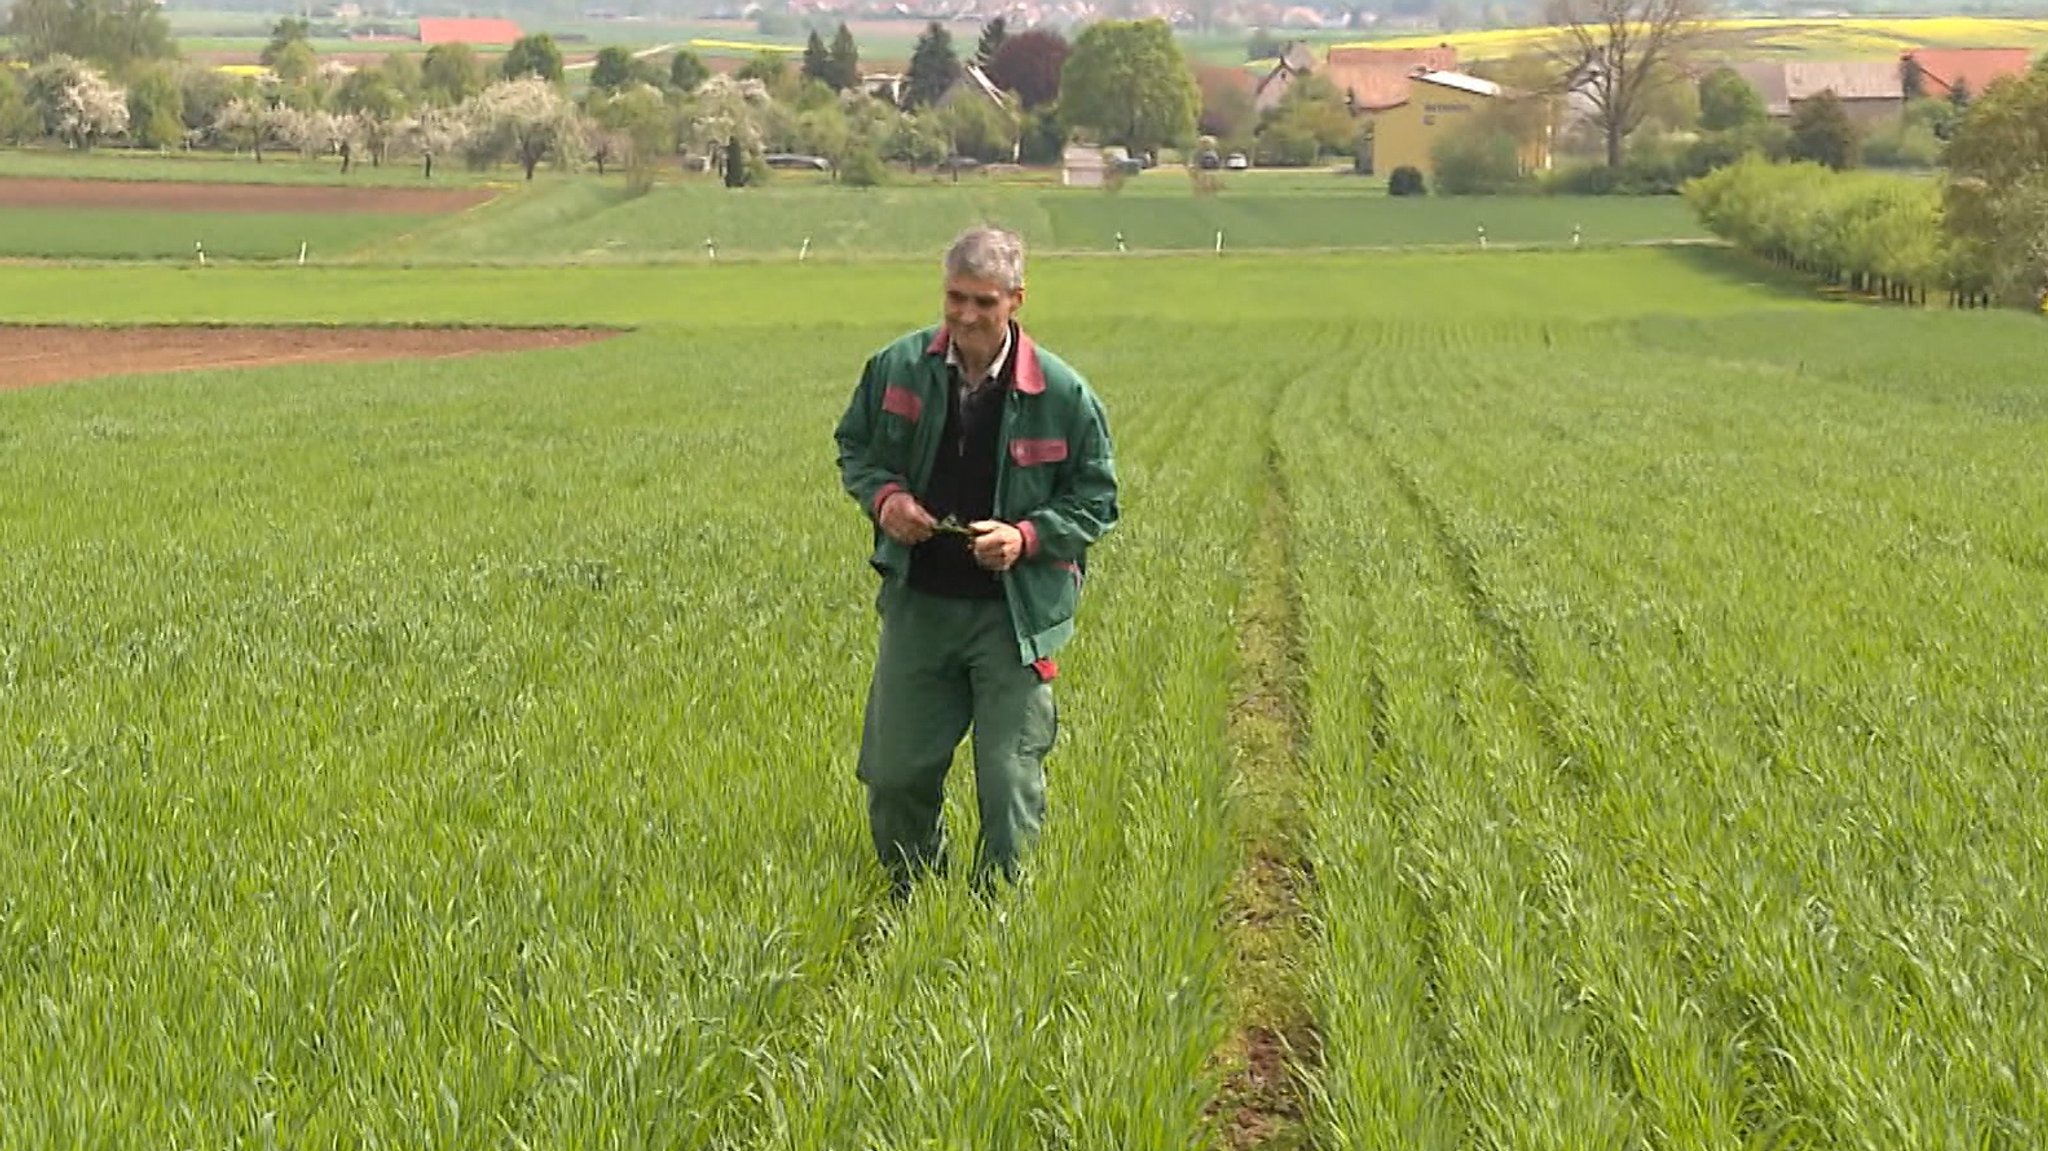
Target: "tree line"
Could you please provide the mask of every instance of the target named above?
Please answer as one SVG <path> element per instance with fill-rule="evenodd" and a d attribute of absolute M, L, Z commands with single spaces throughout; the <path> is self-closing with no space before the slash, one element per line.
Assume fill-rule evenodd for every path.
<path fill-rule="evenodd" d="M 920 36 L 898 92 L 865 83 L 860 47 L 843 22 L 829 40 L 814 29 L 798 60 L 766 52 L 721 76 L 687 49 L 661 59 L 608 45 L 590 62 L 587 91 L 571 100 L 562 50 L 546 33 L 524 37 L 491 66 L 465 44 L 434 45 L 423 54 L 394 51 L 376 66 L 358 68 L 319 58 L 305 19 L 282 18 L 261 55 L 264 77 L 234 76 L 184 63 L 153 0 L 18 0 L 7 27 L 26 69 L 0 68 L 0 144 L 52 139 L 79 149 L 118 142 L 145 148 L 233 148 L 261 158 L 266 151 L 287 151 L 381 164 L 396 153 L 417 156 L 430 176 L 435 159 L 454 156 L 476 166 L 516 160 L 531 178 L 537 164 L 623 166 L 643 185 L 660 158 L 682 152 L 702 159 L 734 185 L 768 179 L 767 156 L 781 151 L 823 157 L 838 179 L 874 183 L 890 162 L 916 169 L 959 159 L 1056 163 L 1065 144 L 1076 138 L 1148 152 L 1192 138 L 1200 100 L 1188 64 L 1164 21 L 1104 21 L 1088 27 L 1072 42 L 1051 29 L 1010 30 L 1000 16 L 986 24 L 965 60 L 944 25 L 932 21 Z"/>
<path fill-rule="evenodd" d="M 1712 233 L 1760 256 L 1862 292 L 1919 303 L 1941 292 L 1953 306 L 2010 305 L 2040 310 L 2048 301 L 2048 101 L 2048 56 L 2025 76 L 1999 79 L 1972 101 L 1947 147 L 1948 176 L 1939 182 L 1852 171 L 1813 162 L 1775 163 L 1754 156 L 1695 180 L 1685 188 L 1689 200 Z"/>

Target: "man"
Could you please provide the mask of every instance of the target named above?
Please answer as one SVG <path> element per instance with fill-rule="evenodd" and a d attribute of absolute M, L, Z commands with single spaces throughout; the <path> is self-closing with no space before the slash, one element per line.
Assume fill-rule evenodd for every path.
<path fill-rule="evenodd" d="M 1015 234 L 995 228 L 970 228 L 958 237 L 945 255 L 943 322 L 904 335 L 870 356 L 835 436 L 843 486 L 876 524 L 871 564 L 880 574 L 881 638 L 867 703 L 859 762 L 875 847 L 900 896 L 921 872 L 945 866 L 941 794 L 956 748 L 972 727 L 980 826 L 974 880 L 983 885 L 997 872 L 1012 882 L 1038 836 L 1046 808 L 1043 762 L 1056 739 L 1055 654 L 1071 637 L 1089 548 L 1115 525 L 1119 512 L 1112 446 L 1103 406 L 1081 374 L 1026 335 L 1014 319 L 1025 298 L 1023 244 Z"/>

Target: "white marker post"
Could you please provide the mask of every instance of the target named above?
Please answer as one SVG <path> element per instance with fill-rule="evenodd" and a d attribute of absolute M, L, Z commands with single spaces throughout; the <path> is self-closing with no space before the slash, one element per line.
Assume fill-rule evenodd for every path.
<path fill-rule="evenodd" d="M 799 263 L 805 262 L 812 237 L 806 236 L 803 240 L 799 256 Z"/>
<path fill-rule="evenodd" d="M 1220 256 L 1223 246 L 1223 231 L 1217 230 L 1215 237 L 1215 253 Z"/>
<path fill-rule="evenodd" d="M 1573 231 L 1573 245 L 1575 249 L 1581 247 L 1582 235 L 1582 227 L 1576 224 Z"/>
<path fill-rule="evenodd" d="M 707 258 L 715 263 L 716 251 L 715 241 L 712 237 L 707 237 L 704 242 L 707 253 Z"/>
<path fill-rule="evenodd" d="M 298 266 L 304 267 L 308 249 L 308 242 L 303 240 L 302 242 L 298 257 Z"/>
<path fill-rule="evenodd" d="M 1117 249 L 1120 253 L 1127 251 L 1127 248 L 1124 234 L 1119 230 L 1115 235 L 1115 241 Z"/>
<path fill-rule="evenodd" d="M 207 264 L 206 256 L 203 250 L 203 242 L 195 240 L 195 252 L 199 265 L 203 267 Z"/>
<path fill-rule="evenodd" d="M 1477 229 L 1479 247 L 1484 251 L 1488 245 L 1485 227 L 1482 223 Z"/>

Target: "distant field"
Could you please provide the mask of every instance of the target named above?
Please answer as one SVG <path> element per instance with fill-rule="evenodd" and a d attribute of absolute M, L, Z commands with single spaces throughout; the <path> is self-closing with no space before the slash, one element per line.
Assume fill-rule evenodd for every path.
<path fill-rule="evenodd" d="M 794 259 L 808 237 L 812 256 L 910 255 L 937 251 L 960 227 L 988 219 L 1016 229 L 1038 250 L 1114 252 L 1119 231 L 1132 251 L 1212 250 L 1220 229 L 1225 248 L 1368 248 L 1477 244 L 1482 225 L 1489 244 L 1570 245 L 1577 227 L 1588 245 L 1699 238 L 1706 236 L 1678 198 L 1569 198 L 1395 199 L 1374 187 L 1356 187 L 1352 194 L 1234 191 L 1197 199 L 1172 175 L 1154 174 L 1173 189 L 1164 193 L 1111 195 L 1094 190 L 1012 188 L 987 184 L 863 190 L 825 187 L 773 187 L 736 194 L 706 183 L 664 187 L 634 199 L 616 187 L 587 180 L 510 196 L 414 232 L 406 241 L 375 248 L 376 257 L 414 260 L 704 259 L 706 239 L 716 240 L 719 255 Z"/>
<path fill-rule="evenodd" d="M 1714 20 L 1700 51 L 1722 55 L 1847 57 L 1891 57 L 1911 48 L 1991 46 L 2048 49 L 2048 20 L 1953 16 L 1920 18 L 1764 19 Z M 1466 59 L 1500 58 L 1532 51 L 1556 36 L 1552 29 L 1534 28 L 1420 34 L 1340 42 L 1340 46 L 1410 48 L 1449 43 Z"/>
<path fill-rule="evenodd" d="M 432 220 L 431 216 L 256 213 L 240 214 L 34 208 L 0 209 L 0 257 L 76 259 L 194 259 L 194 243 L 202 243 L 209 258 L 279 260 L 297 257 L 302 242 L 307 245 L 309 258 L 334 259 L 354 251 L 373 240 L 398 235 Z"/>
<path fill-rule="evenodd" d="M 472 187 L 496 182 L 508 184 L 520 182 L 512 168 L 480 173 L 469 172 L 460 164 L 438 164 L 433 180 L 425 180 L 420 164 L 409 159 L 380 166 L 360 165 L 344 176 L 335 159 L 305 160 L 294 152 L 268 153 L 260 164 L 248 155 L 207 152 L 161 153 L 120 148 L 101 148 L 88 153 L 38 149 L 0 148 L 0 178 L 24 176 L 105 180 L 398 187 Z"/>

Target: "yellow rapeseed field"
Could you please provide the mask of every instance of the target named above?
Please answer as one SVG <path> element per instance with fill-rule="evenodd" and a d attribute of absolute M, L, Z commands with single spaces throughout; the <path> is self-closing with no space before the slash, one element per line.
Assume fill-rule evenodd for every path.
<path fill-rule="evenodd" d="M 1956 16 L 1916 18 L 1772 19 L 1734 19 L 1711 21 L 1707 51 L 1730 54 L 1759 49 L 1826 57 L 1887 57 L 1917 47 L 2019 46 L 2048 51 L 2048 20 Z M 1531 27 L 1451 33 L 1428 33 L 1344 43 L 1334 47 L 1414 48 L 1449 42 L 1466 59 L 1501 58 L 1535 50 L 1556 34 L 1548 27 Z"/>

